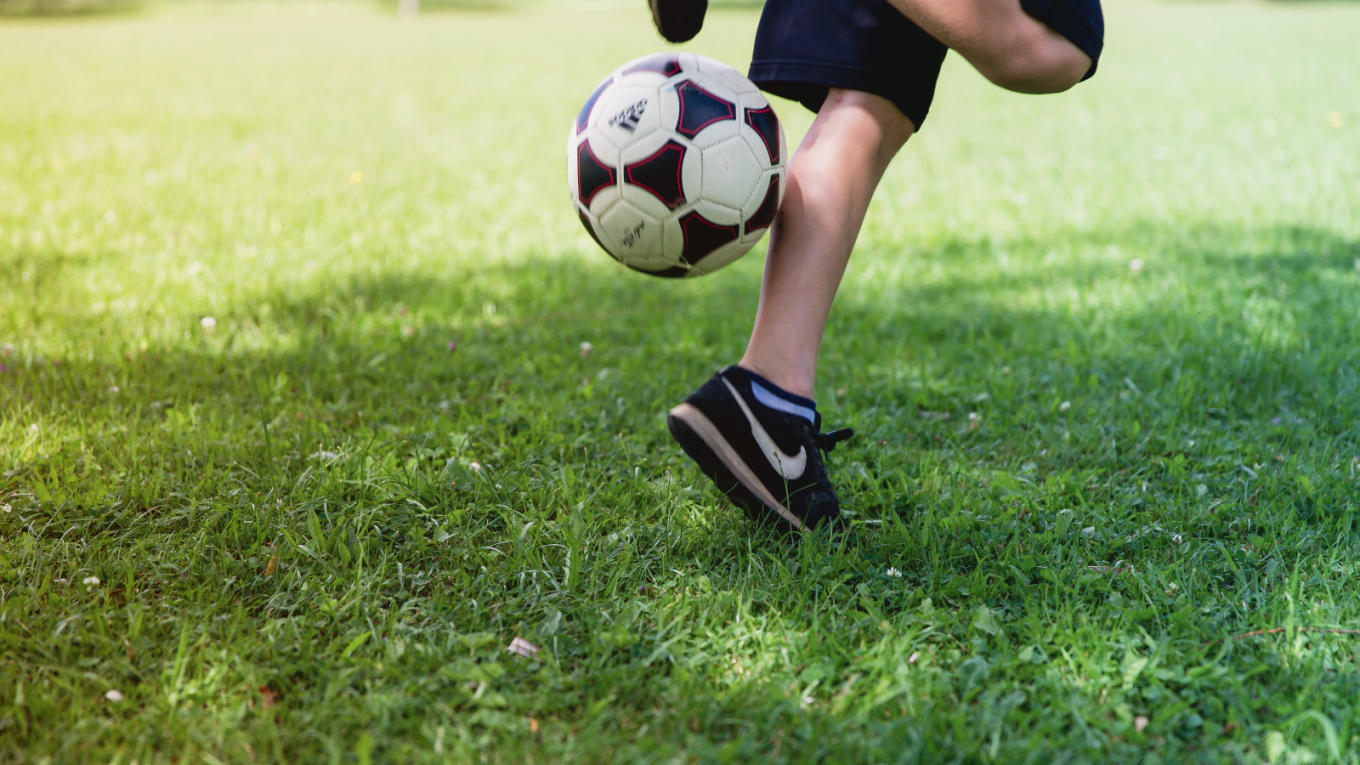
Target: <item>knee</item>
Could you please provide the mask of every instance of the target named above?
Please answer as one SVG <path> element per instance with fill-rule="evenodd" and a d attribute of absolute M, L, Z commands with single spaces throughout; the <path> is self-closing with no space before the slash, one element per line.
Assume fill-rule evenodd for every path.
<path fill-rule="evenodd" d="M 1020 35 L 995 49 L 996 53 L 978 66 L 979 71 L 996 85 L 1017 92 L 1035 94 L 1056 93 L 1070 89 L 1084 77 L 1091 65 L 1091 59 L 1071 42 L 1044 27 L 1040 32 Z"/>
<path fill-rule="evenodd" d="M 898 152 L 915 130 L 915 125 L 890 101 L 883 97 L 863 92 L 832 87 L 819 113 L 817 122 L 837 123 L 856 145 L 873 147 L 885 162 Z"/>
<path fill-rule="evenodd" d="M 832 87 L 816 117 L 830 116 L 834 120 L 853 128 L 858 140 L 880 147 L 890 155 L 897 152 L 917 128 L 897 106 L 886 98 L 856 90 Z"/>

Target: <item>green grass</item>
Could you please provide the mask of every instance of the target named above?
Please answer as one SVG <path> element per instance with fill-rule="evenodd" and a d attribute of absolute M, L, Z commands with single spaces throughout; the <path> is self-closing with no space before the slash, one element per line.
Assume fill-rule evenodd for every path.
<path fill-rule="evenodd" d="M 855 534 L 787 540 L 754 529 L 726 507 L 665 436 L 663 412 L 743 347 L 759 282 L 760 252 L 714 276 L 682 284 L 625 273 L 597 251 L 572 214 L 564 186 L 563 141 L 577 106 L 607 69 L 659 46 L 640 4 L 538 5 L 518 13 L 446 13 L 406 23 L 367 5 L 176 6 L 142 17 L 0 24 L 0 618 L 0 761 L 1123 761 L 1358 761 L 1360 722 L 1360 538 L 1360 6 L 1126 3 L 1109 7 L 1110 42 L 1098 77 L 1064 96 L 1007 95 L 950 59 L 930 118 L 884 181 L 832 316 L 818 396 L 829 424 L 859 431 L 830 458 Z M 692 48 L 744 66 L 755 12 L 722 10 Z M 798 106 L 777 103 L 792 139 L 809 124 Z M 506 651 L 516 636 L 542 647 L 533 660 Z"/>

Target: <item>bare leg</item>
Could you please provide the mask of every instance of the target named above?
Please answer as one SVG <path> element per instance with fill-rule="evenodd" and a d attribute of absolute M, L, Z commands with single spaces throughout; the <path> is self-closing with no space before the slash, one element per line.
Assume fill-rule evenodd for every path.
<path fill-rule="evenodd" d="M 759 373 L 794 394 L 812 396 L 819 348 L 829 311 L 873 193 L 889 163 L 916 128 L 889 100 L 867 93 L 833 88 L 790 163 L 788 188 L 771 235 L 758 310 L 749 344 L 740 365 Z"/>
<path fill-rule="evenodd" d="M 1078 82 L 1090 68 L 1091 59 L 1068 39 L 1026 13 L 1020 6 L 1020 0 L 887 0 L 890 4 L 935 38 L 960 54 L 985 76 L 1002 87 L 1025 93 L 1047 93 L 1065 90 Z"/>

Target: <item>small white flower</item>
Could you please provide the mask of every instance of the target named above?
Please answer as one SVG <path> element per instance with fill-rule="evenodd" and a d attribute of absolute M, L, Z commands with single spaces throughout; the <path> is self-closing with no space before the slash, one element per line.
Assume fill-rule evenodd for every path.
<path fill-rule="evenodd" d="M 29 425 L 28 431 L 32 433 L 38 433 L 40 429 L 38 423 L 34 423 Z"/>
<path fill-rule="evenodd" d="M 217 321 L 213 316 L 205 316 L 200 321 L 200 326 L 205 333 L 211 333 L 216 329 Z"/>
<path fill-rule="evenodd" d="M 1071 407 L 1071 401 L 1062 401 L 1059 406 L 1059 411 L 1062 412 L 1068 411 Z"/>
<path fill-rule="evenodd" d="M 583 358 L 588 358 L 594 346 L 588 341 L 581 342 L 579 347 L 580 351 L 580 356 Z"/>
<path fill-rule="evenodd" d="M 902 572 L 894 567 L 891 567 L 886 570 L 886 575 L 890 577 L 895 577 L 899 578 L 902 576 Z"/>
<path fill-rule="evenodd" d="M 1129 270 L 1133 273 L 1140 273 L 1144 267 L 1144 261 L 1138 257 L 1129 262 Z"/>
<path fill-rule="evenodd" d="M 5 513 L 12 513 L 12 507 L 9 503 L 5 503 L 3 506 L 0 506 L 0 510 L 1 510 Z"/>
<path fill-rule="evenodd" d="M 112 689 L 106 692 L 105 697 L 109 702 L 116 703 L 120 702 L 124 700 L 124 694 L 120 691 L 116 689 Z"/>
<path fill-rule="evenodd" d="M 969 424 L 968 426 L 970 430 L 975 430 L 979 427 L 982 416 L 975 412 L 969 412 L 968 417 Z"/>
<path fill-rule="evenodd" d="M 324 450 L 315 451 L 311 456 L 311 458 L 326 461 L 332 461 L 337 459 L 341 456 L 336 452 Z"/>
<path fill-rule="evenodd" d="M 483 466 L 478 462 L 472 461 L 467 464 L 468 469 L 475 473 L 479 473 L 483 470 Z"/>
<path fill-rule="evenodd" d="M 100 579 L 96 576 L 88 576 L 83 579 L 83 584 L 90 586 L 95 586 L 100 584 Z"/>
<path fill-rule="evenodd" d="M 108 386 L 108 392 L 115 395 L 119 394 L 120 390 L 119 386 L 115 385 Z"/>

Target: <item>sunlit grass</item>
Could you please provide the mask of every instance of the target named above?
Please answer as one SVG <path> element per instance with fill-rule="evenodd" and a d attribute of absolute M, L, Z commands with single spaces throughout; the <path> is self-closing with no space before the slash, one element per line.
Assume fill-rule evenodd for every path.
<path fill-rule="evenodd" d="M 666 760 L 888 761 L 1351 760 L 1360 742 L 1356 510 L 1360 500 L 1360 79 L 1360 8 L 1339 4 L 1122 3 L 1109 9 L 1110 44 L 1097 78 L 1060 97 L 1003 94 L 951 57 L 931 116 L 884 180 L 832 316 L 817 397 L 829 425 L 858 430 L 830 459 L 854 535 L 790 541 L 757 532 L 724 505 L 664 434 L 663 412 L 743 347 L 759 283 L 760 252 L 693 284 L 624 273 L 595 248 L 569 208 L 562 158 L 568 124 L 602 72 L 660 46 L 639 4 L 595 2 L 401 19 L 368 5 L 184 5 L 106 20 L 0 22 L 0 760 L 69 761 Z M 755 12 L 721 9 L 692 49 L 744 66 Z M 791 139 L 810 122 L 799 106 L 776 103 Z M 540 649 L 530 658 L 506 650 L 516 636 Z"/>

